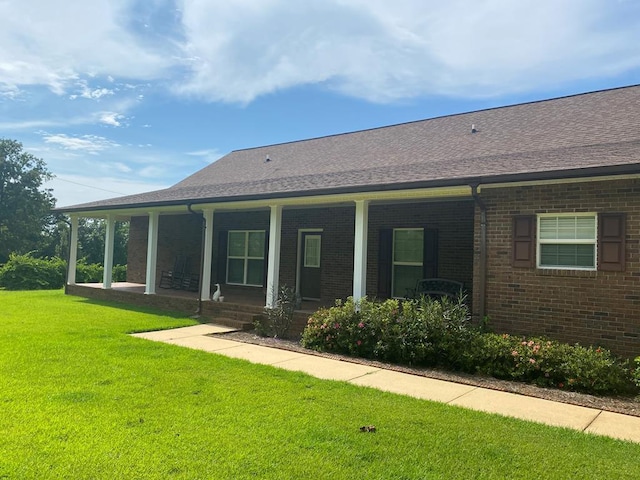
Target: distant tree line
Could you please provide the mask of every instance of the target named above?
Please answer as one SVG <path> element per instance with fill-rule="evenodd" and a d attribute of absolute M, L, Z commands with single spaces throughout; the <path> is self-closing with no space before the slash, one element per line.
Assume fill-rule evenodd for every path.
<path fill-rule="evenodd" d="M 52 190 L 42 187 L 45 183 L 53 178 L 44 161 L 23 150 L 22 144 L 18 141 L 0 138 L 0 267 L 18 256 L 27 256 L 34 259 L 47 260 L 68 260 L 70 224 L 68 218 L 62 214 L 52 211 L 56 203 Z M 106 228 L 106 221 L 100 219 L 80 218 L 78 233 L 78 262 L 85 265 L 103 264 L 104 244 Z M 116 222 L 114 241 L 114 265 L 127 265 L 128 222 Z"/>

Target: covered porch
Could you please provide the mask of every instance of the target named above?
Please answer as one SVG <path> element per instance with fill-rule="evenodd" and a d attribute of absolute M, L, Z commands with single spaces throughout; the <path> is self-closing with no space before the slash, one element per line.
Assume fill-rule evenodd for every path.
<path fill-rule="evenodd" d="M 75 285 L 78 213 L 72 216 L 72 237 L 68 284 L 74 292 L 90 293 L 87 289 L 99 290 L 117 300 L 125 294 L 149 298 L 135 302 L 168 308 L 181 302 L 186 313 L 208 310 L 216 284 L 221 284 L 224 308 L 239 304 L 261 309 L 275 306 L 279 287 L 284 285 L 294 288 L 304 300 L 300 310 L 306 314 L 350 296 L 355 299 L 403 297 L 407 286 L 414 286 L 415 279 L 439 276 L 464 283 L 470 301 L 474 275 L 474 241 L 476 205 L 471 187 L 438 188 L 253 201 L 127 209 L 91 213 L 87 215 L 106 219 L 104 280 L 98 284 Z M 127 283 L 113 283 L 111 277 L 113 226 L 120 219 L 130 219 Z M 186 258 L 190 275 L 198 278 L 196 291 L 161 288 L 163 276 L 172 269 L 178 256 Z"/>

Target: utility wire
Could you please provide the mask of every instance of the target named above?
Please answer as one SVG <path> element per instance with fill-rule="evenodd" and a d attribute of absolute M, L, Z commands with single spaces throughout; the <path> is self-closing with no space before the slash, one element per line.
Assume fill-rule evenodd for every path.
<path fill-rule="evenodd" d="M 77 182 L 64 179 L 59 177 L 55 177 L 56 180 L 58 180 L 69 183 L 77 185 L 94 189 L 117 194 L 122 195 L 126 195 L 125 193 L 119 192 L 114 191 L 102 188 L 89 185 Z"/>

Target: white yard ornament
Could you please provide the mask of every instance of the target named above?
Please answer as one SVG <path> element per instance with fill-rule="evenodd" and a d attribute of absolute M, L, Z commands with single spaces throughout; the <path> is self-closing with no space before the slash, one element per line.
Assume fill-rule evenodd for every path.
<path fill-rule="evenodd" d="M 221 291 L 220 284 L 215 284 L 216 290 L 213 294 L 212 297 L 212 301 L 216 302 L 220 301 Z"/>

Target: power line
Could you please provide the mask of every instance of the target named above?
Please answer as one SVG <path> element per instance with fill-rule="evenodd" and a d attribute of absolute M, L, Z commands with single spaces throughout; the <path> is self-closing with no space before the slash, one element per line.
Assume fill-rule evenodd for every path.
<path fill-rule="evenodd" d="M 114 191 L 102 188 L 84 184 L 78 182 L 67 180 L 56 176 L 56 180 L 58 180 L 69 183 L 85 187 L 103 191 L 111 193 L 113 193 L 121 195 L 126 195 L 125 193 L 119 192 Z"/>

